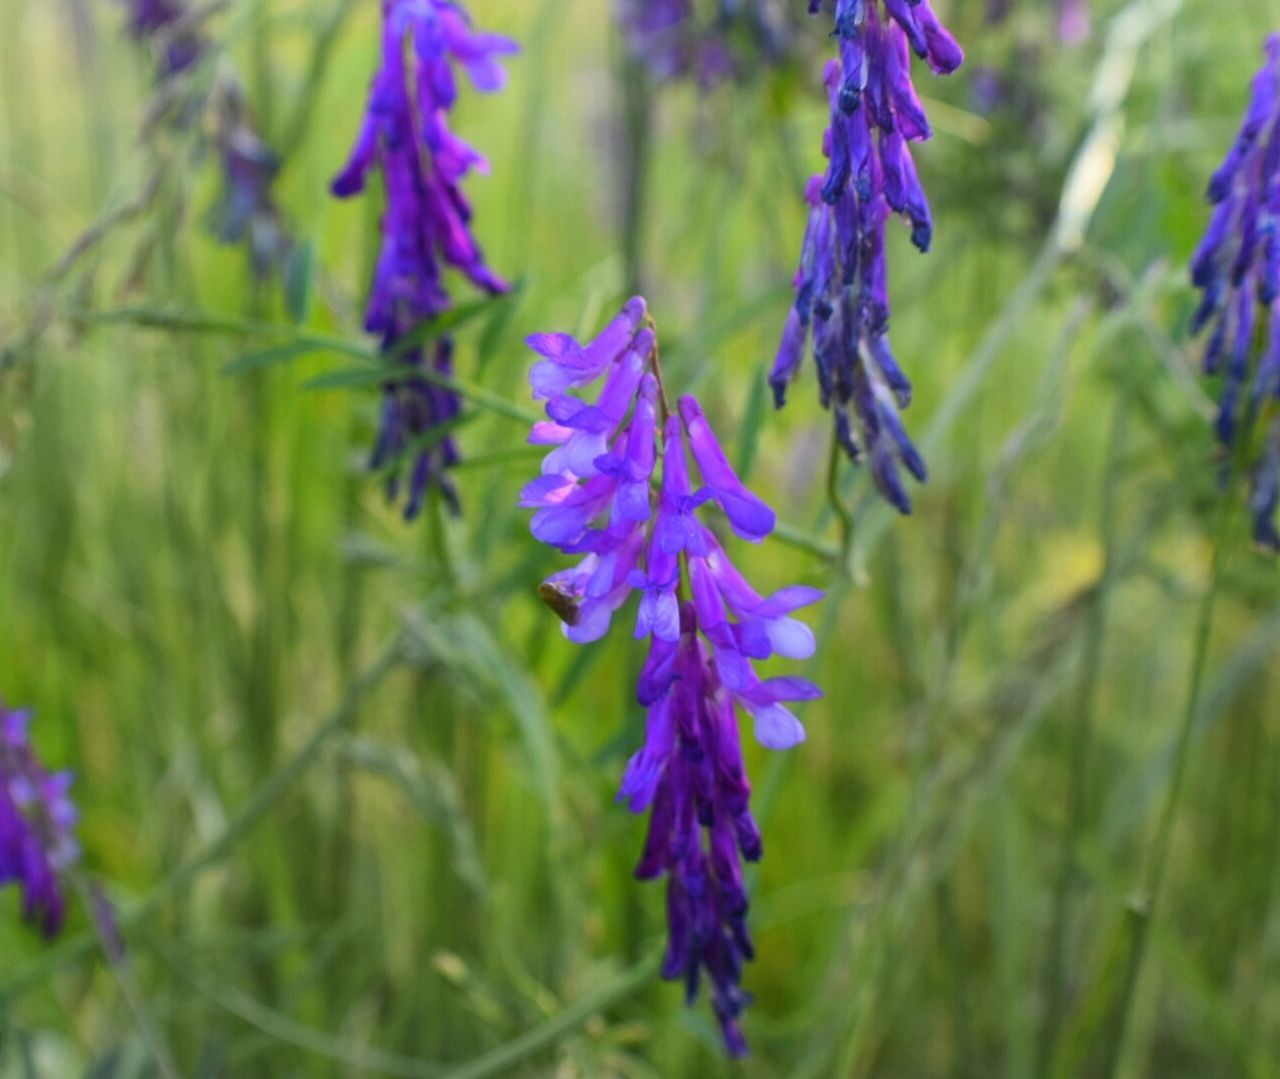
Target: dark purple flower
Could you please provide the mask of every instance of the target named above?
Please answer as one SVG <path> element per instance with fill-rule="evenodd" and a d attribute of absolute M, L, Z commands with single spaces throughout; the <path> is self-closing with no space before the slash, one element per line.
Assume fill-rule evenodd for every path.
<path fill-rule="evenodd" d="M 502 87 L 505 75 L 496 58 L 517 51 L 516 45 L 505 38 L 473 30 L 463 8 L 447 0 L 383 0 L 382 64 L 373 79 L 363 124 L 349 160 L 331 184 L 335 195 L 346 198 L 363 190 L 371 170 L 381 171 L 386 194 L 381 247 L 366 309 L 366 328 L 381 338 L 385 354 L 402 364 L 446 376 L 451 374 L 452 345 L 447 339 L 428 347 L 403 347 L 402 340 L 422 322 L 438 316 L 452 305 L 442 277 L 445 264 L 462 272 L 477 287 L 491 294 L 505 292 L 509 285 L 490 270 L 470 229 L 471 209 L 460 184 L 469 171 L 487 169 L 485 159 L 451 132 L 447 122 L 458 93 L 456 67 L 463 67 L 477 91 L 493 91 Z M 456 509 L 456 497 L 445 472 L 457 459 L 457 449 L 448 432 L 462 411 L 456 394 L 411 376 L 387 382 L 381 428 L 371 466 L 389 471 L 389 496 L 396 499 L 407 473 L 406 518 L 416 516 L 433 484 Z"/>
<path fill-rule="evenodd" d="M 1280 393 L 1280 237 L 1277 233 L 1280 222 L 1280 36 L 1267 38 L 1264 64 L 1254 80 L 1251 98 L 1240 132 L 1208 187 L 1208 198 L 1215 208 L 1205 235 L 1191 262 L 1191 278 L 1203 296 L 1193 319 L 1192 333 L 1209 330 L 1204 357 L 1205 373 L 1221 376 L 1222 385 L 1216 429 L 1220 442 L 1232 447 L 1241 428 L 1250 429 L 1271 410 L 1268 406 Z M 1280 491 L 1280 418 L 1272 418 L 1260 453 L 1252 465 L 1254 491 L 1251 504 L 1256 542 L 1273 551 L 1280 550 L 1275 521 Z"/>
<path fill-rule="evenodd" d="M 743 770 L 736 705 L 753 717 L 757 739 L 768 748 L 786 749 L 804 740 L 804 729 L 785 704 L 819 697 L 817 687 L 797 677 L 760 678 L 752 664 L 772 656 L 805 659 L 814 652 L 814 634 L 791 614 L 821 599 L 819 590 L 797 586 L 763 597 L 741 575 L 699 513 L 714 503 L 737 536 L 759 543 L 775 528 L 774 512 L 744 485 L 731 466 L 697 400 L 686 395 L 672 411 L 662 390 L 656 339 L 643 299 L 635 298 L 586 346 L 563 334 L 536 334 L 528 342 L 541 358 L 530 373 L 535 397 L 546 400 L 547 421 L 536 424 L 530 441 L 551 446 L 540 476 L 524 487 L 521 504 L 535 510 L 531 528 L 537 538 L 583 560 L 545 580 L 539 592 L 562 619 L 567 637 L 580 643 L 600 639 L 633 592 L 640 593 L 634 632 L 651 643 L 638 684 L 637 700 L 648 709 L 647 740 L 627 766 L 619 796 L 635 812 L 650 811 L 649 835 L 637 874 L 644 879 L 666 875 L 669 940 L 663 975 L 685 980 L 691 1001 L 705 974 L 727 1048 L 736 1056 L 747 1051 L 738 1020 L 748 999 L 740 987 L 743 962 L 752 957 L 741 861 L 759 859 L 762 841 L 748 807 L 750 788 Z M 597 381 L 603 386 L 594 404 L 571 393 Z M 690 455 L 701 482 L 694 486 Z"/>
<path fill-rule="evenodd" d="M 910 512 L 910 501 L 900 474 L 901 466 L 923 483 L 926 467 L 907 435 L 898 413 L 911 402 L 911 385 L 893 357 L 888 338 L 890 311 L 885 250 L 885 222 L 894 212 L 910 222 L 913 242 L 923 253 L 932 245 L 932 215 L 908 145 L 929 138 L 932 130 L 910 78 L 910 51 L 925 59 L 936 74 L 949 74 L 963 62 L 963 52 L 937 18 L 927 0 L 837 0 L 833 14 L 841 59 L 829 62 L 825 75 L 831 114 L 824 147 L 829 163 L 825 176 L 812 178 L 805 195 L 811 208 L 795 282 L 795 301 L 787 320 L 770 380 L 779 408 L 809 346 L 814 356 L 821 404 L 833 411 L 836 438 L 853 461 L 868 457 L 878 490 L 902 513 Z"/>
<path fill-rule="evenodd" d="M 70 773 L 48 774 L 36 757 L 28 736 L 29 713 L 8 711 L 0 703 L 0 888 L 13 882 L 21 889 L 23 916 L 50 937 L 58 933 L 66 911 L 61 876 L 78 859 L 79 849 L 72 834 L 77 814 L 69 795 Z"/>
<path fill-rule="evenodd" d="M 148 42 L 160 35 L 166 38 L 160 61 L 160 73 L 162 77 L 177 74 L 191 67 L 199 58 L 204 48 L 203 43 L 194 32 L 180 32 L 175 36 L 168 33 L 168 29 L 186 14 L 184 5 L 177 0 L 122 0 L 127 10 L 129 34 L 137 41 Z"/>

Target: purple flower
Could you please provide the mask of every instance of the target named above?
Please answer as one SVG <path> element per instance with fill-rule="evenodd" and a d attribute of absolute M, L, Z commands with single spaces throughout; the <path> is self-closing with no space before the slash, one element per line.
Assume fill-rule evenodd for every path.
<path fill-rule="evenodd" d="M 1208 198 L 1215 207 L 1203 239 L 1191 262 L 1191 278 L 1203 296 L 1192 322 L 1192 333 L 1209 330 L 1204 356 L 1205 373 L 1222 377 L 1216 432 L 1223 445 L 1233 446 L 1242 427 L 1249 429 L 1269 411 L 1266 405 L 1280 394 L 1280 238 L 1276 233 L 1280 222 L 1280 33 L 1267 38 L 1264 63 L 1254 80 L 1251 98 L 1240 132 L 1208 186 Z M 1280 418 L 1270 418 L 1261 451 L 1254 463 L 1251 505 L 1256 542 L 1269 550 L 1280 551 L 1275 519 L 1280 495 Z M 1255 350 L 1255 339 L 1261 337 L 1265 343 Z"/>
<path fill-rule="evenodd" d="M 199 58 L 204 49 L 204 44 L 194 32 L 180 32 L 175 37 L 167 34 L 167 29 L 186 14 L 184 5 L 177 0 L 122 0 L 127 10 L 129 34 L 136 40 L 146 43 L 165 32 L 167 38 L 160 62 L 160 75 L 165 77 L 177 74 L 190 68 Z"/>
<path fill-rule="evenodd" d="M 759 66 L 759 62 L 775 62 L 785 53 L 789 31 L 770 4 L 760 1 L 723 0 L 706 6 L 714 9 L 713 17 L 700 16 L 693 0 L 616 0 L 617 17 L 631 55 L 656 81 L 692 78 L 707 93 L 728 80 L 740 78 Z"/>
<path fill-rule="evenodd" d="M 264 279 L 282 267 L 292 244 L 272 195 L 272 187 L 280 166 L 279 159 L 253 127 L 240 86 L 229 81 L 220 88 L 217 113 L 216 146 L 220 158 L 223 190 L 220 199 L 210 214 L 210 225 L 215 238 L 226 244 L 246 243 L 252 267 L 257 278 Z"/>
<path fill-rule="evenodd" d="M 14 882 L 22 892 L 23 918 L 38 926 L 47 937 L 58 933 L 66 911 L 61 876 L 77 859 L 80 851 L 72 833 L 78 815 L 69 795 L 71 773 L 47 773 L 37 759 L 28 737 L 29 713 L 8 711 L 0 703 L 0 887 Z"/>
<path fill-rule="evenodd" d="M 787 386 L 797 374 L 810 341 L 818 378 L 820 402 L 833 412 L 836 438 L 854 462 L 869 457 L 874 481 L 883 496 L 904 514 L 912 507 L 900 473 L 902 467 L 923 483 L 926 468 L 905 430 L 898 412 L 910 403 L 912 386 L 893 356 L 888 337 L 890 310 L 885 252 L 885 222 L 894 212 L 910 222 L 912 241 L 923 253 L 931 247 L 933 218 L 908 145 L 931 137 L 929 122 L 911 81 L 909 52 L 914 51 L 937 74 L 949 74 L 963 63 L 963 52 L 924 0 L 837 0 L 834 19 L 841 59 L 828 63 L 825 78 L 832 115 L 823 146 L 830 161 L 825 175 L 811 179 L 805 196 L 811 208 L 795 280 L 795 301 L 786 323 L 770 380 L 778 408 L 785 403 Z"/>
<path fill-rule="evenodd" d="M 691 1001 L 705 974 L 727 1048 L 736 1056 L 747 1050 L 738 1021 L 747 998 L 740 986 L 743 961 L 752 957 L 741 861 L 760 858 L 761 838 L 748 809 L 749 791 L 739 745 L 737 706 L 753 717 L 758 741 L 771 748 L 790 748 L 804 739 L 804 729 L 785 703 L 820 697 L 817 687 L 797 677 L 760 678 L 752 664 L 776 656 L 805 659 L 815 651 L 813 633 L 792 614 L 822 597 L 817 589 L 795 586 L 761 597 L 735 567 L 700 513 L 713 502 L 737 536 L 759 543 L 774 529 L 775 515 L 735 474 L 697 400 L 687 396 L 671 411 L 662 390 L 656 338 L 643 299 L 636 298 L 590 343 L 583 345 L 564 335 L 538 334 L 528 340 L 540 358 L 530 375 L 535 397 L 544 400 L 548 421 L 537 423 L 530 441 L 552 447 L 539 477 L 525 486 L 520 504 L 535 510 L 531 527 L 536 538 L 583 560 L 543 582 L 539 593 L 562 619 L 567 637 L 581 643 L 601 638 L 633 591 L 639 593 L 634 634 L 651 641 L 636 697 L 648 711 L 646 742 L 626 767 L 619 796 L 635 812 L 650 811 L 649 836 L 636 874 L 644 879 L 666 875 L 669 939 L 663 974 L 684 980 Z M 603 386 L 593 405 L 572 393 L 598 381 Z M 702 483 L 694 489 L 689 464 L 690 453 Z M 655 491 L 654 472 L 661 459 L 661 476 Z"/>
<path fill-rule="evenodd" d="M 452 305 L 442 277 L 445 264 L 461 272 L 478 288 L 493 295 L 508 290 L 506 282 L 490 270 L 470 229 L 471 208 L 460 186 L 467 173 L 487 169 L 485 159 L 451 132 L 447 121 L 458 92 L 455 68 L 463 68 L 477 91 L 500 90 L 505 75 L 496 58 L 516 52 L 518 46 L 505 38 L 473 30 L 461 6 L 446 0 L 383 0 L 382 64 L 373 79 L 362 127 L 347 163 L 333 181 L 331 190 L 340 198 L 361 193 L 372 170 L 381 171 L 386 192 L 382 239 L 366 312 L 366 330 L 381 337 L 385 355 L 408 367 L 451 376 L 452 345 L 446 338 L 428 347 L 403 347 L 402 340 L 422 322 L 438 316 Z M 381 427 L 370 467 L 388 470 L 388 497 L 396 499 L 407 474 L 406 519 L 419 514 L 429 488 L 435 486 L 456 511 L 456 495 L 445 471 L 457 461 L 457 448 L 448 432 L 462 410 L 455 394 L 412 375 L 386 383 Z"/>

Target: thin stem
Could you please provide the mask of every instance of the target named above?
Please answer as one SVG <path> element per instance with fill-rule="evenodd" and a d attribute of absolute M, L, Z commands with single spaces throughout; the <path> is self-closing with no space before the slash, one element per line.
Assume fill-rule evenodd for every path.
<path fill-rule="evenodd" d="M 1133 899 L 1130 909 L 1131 944 L 1121 992 L 1114 1036 L 1109 1047 L 1107 1064 L 1102 1074 L 1114 1076 L 1121 1061 L 1126 1037 L 1148 948 L 1151 926 L 1156 914 L 1161 889 L 1168 865 L 1173 832 L 1185 785 L 1185 777 L 1194 727 L 1198 713 L 1227 546 L 1226 539 L 1232 504 L 1231 494 L 1235 469 L 1234 463 L 1219 498 L 1208 589 L 1202 601 L 1196 630 L 1187 701 L 1176 744 L 1171 779 L 1147 862 L 1142 892 Z"/>
<path fill-rule="evenodd" d="M 1044 978 L 1044 1011 L 1040 1045 L 1040 1073 L 1046 1075 L 1058 1034 L 1065 995 L 1065 971 L 1070 905 L 1076 879 L 1079 841 L 1086 821 L 1088 768 L 1102 663 L 1107 600 L 1117 572 L 1116 529 L 1116 508 L 1120 460 L 1123 456 L 1130 398 L 1126 390 L 1117 401 L 1104 469 L 1101 505 L 1101 526 L 1104 561 L 1100 576 L 1089 598 L 1088 625 L 1084 634 L 1084 651 L 1074 704 L 1067 811 L 1063 826 L 1053 907 L 1054 913 Z"/>
<path fill-rule="evenodd" d="M 841 447 L 833 424 L 827 472 L 827 492 L 829 505 L 839 520 L 841 529 L 840 562 L 839 568 L 843 570 L 847 569 L 854 535 L 854 522 L 852 514 L 846 505 L 839 487 L 839 470 Z"/>
<path fill-rule="evenodd" d="M 114 938 L 114 927 L 105 919 L 113 917 L 109 902 L 88 884 L 81 873 L 77 872 L 70 879 L 88 914 L 95 937 L 142 1038 L 154 1060 L 157 1070 L 163 1079 L 179 1079 L 180 1072 L 147 1007 L 128 954 Z"/>
<path fill-rule="evenodd" d="M 622 171 L 622 242 L 626 289 L 634 294 L 643 292 L 643 234 L 648 182 L 648 164 L 652 116 L 650 83 L 647 72 L 628 53 L 624 44 L 620 64 L 620 77 L 622 97 L 622 120 L 624 129 Z"/>
<path fill-rule="evenodd" d="M 646 323 L 653 333 L 654 341 L 650 356 L 651 365 L 657 384 L 664 425 L 672 412 L 663 377 L 656 322 L 651 315 L 646 315 Z"/>

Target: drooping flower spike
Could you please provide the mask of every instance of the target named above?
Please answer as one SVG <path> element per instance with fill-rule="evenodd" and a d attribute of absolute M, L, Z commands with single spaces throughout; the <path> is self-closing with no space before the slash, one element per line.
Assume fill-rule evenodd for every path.
<path fill-rule="evenodd" d="M 786 704 L 820 697 L 819 689 L 799 677 L 760 677 L 753 664 L 774 656 L 807 659 L 816 649 L 813 633 L 792 614 L 822 598 L 817 589 L 796 586 L 762 597 L 741 575 L 704 519 L 714 505 L 734 535 L 760 543 L 774 530 L 774 512 L 737 477 L 696 399 L 686 395 L 670 408 L 661 380 L 656 336 L 643 299 L 635 298 L 587 345 L 563 334 L 535 334 L 527 343 L 541 357 L 530 373 L 535 398 L 545 401 L 547 420 L 535 425 L 529 441 L 551 447 L 539 477 L 525 487 L 520 504 L 535 511 L 531 527 L 536 538 L 582 560 L 545 581 L 539 592 L 560 617 L 568 638 L 581 644 L 602 638 L 633 593 L 638 594 L 634 634 L 651 642 L 637 687 L 637 702 L 648 710 L 646 741 L 627 765 L 619 795 L 635 813 L 650 811 L 649 831 L 636 876 L 667 879 L 668 946 L 662 969 L 666 978 L 683 980 L 691 1003 L 705 975 L 727 1049 L 736 1056 L 747 1052 L 739 1018 L 749 999 L 741 987 L 742 965 L 753 956 L 741 862 L 761 858 L 761 836 L 749 809 L 750 788 L 740 750 L 737 707 L 753 716 L 756 738 L 767 747 L 786 750 L 804 740 L 804 729 Z M 598 382 L 601 388 L 592 402 L 574 393 Z"/>
<path fill-rule="evenodd" d="M 446 338 L 427 346 L 404 347 L 401 340 L 424 320 L 439 315 L 452 304 L 443 279 L 445 264 L 459 270 L 478 288 L 493 295 L 507 291 L 508 283 L 490 270 L 470 229 L 471 209 L 460 184 L 468 172 L 488 169 L 483 157 L 449 130 L 448 118 L 458 94 L 456 69 L 461 67 L 479 92 L 500 90 L 506 77 L 496 58 L 516 52 L 518 47 L 506 38 L 473 30 L 463 7 L 447 0 L 382 0 L 383 28 L 381 65 L 373 79 L 363 123 L 349 160 L 331 184 L 335 195 L 346 198 L 363 191 L 370 172 L 380 170 L 387 195 L 380 250 L 366 311 L 366 329 L 381 338 L 384 351 L 411 369 L 426 369 L 447 377 L 452 374 L 452 342 Z M 455 394 L 412 375 L 387 383 L 379 432 L 370 467 L 389 470 L 388 497 L 397 499 L 407 474 L 406 519 L 419 513 L 433 484 L 456 510 L 456 493 L 445 471 L 457 461 L 457 449 L 448 432 L 461 410 Z"/>
<path fill-rule="evenodd" d="M 795 296 L 770 378 L 776 403 L 780 408 L 808 349 L 813 352 L 822 406 L 832 410 L 837 440 L 854 462 L 869 456 L 873 478 L 882 495 L 904 514 L 912 507 L 900 470 L 903 466 L 921 483 L 926 479 L 925 465 L 906 432 L 898 412 L 910 403 L 912 386 L 893 356 L 888 337 L 890 315 L 885 247 L 885 221 L 896 212 L 910 223 L 913 244 L 924 253 L 932 243 L 933 219 L 908 144 L 930 138 L 931 127 L 910 78 L 910 51 L 927 61 L 934 73 L 947 74 L 960 67 L 964 53 L 924 0 L 836 0 L 833 19 L 841 58 L 829 62 L 824 75 L 832 115 L 823 144 L 829 163 L 825 175 L 811 178 L 805 196 L 811 210 L 795 281 Z M 810 0 L 811 12 L 823 8 L 821 0 Z"/>
<path fill-rule="evenodd" d="M 1271 551 L 1280 551 L 1275 515 L 1280 498 L 1280 418 L 1275 401 L 1280 393 L 1280 118 L 1280 34 L 1273 34 L 1266 42 L 1264 63 L 1254 80 L 1251 97 L 1240 132 L 1208 187 L 1208 200 L 1215 207 L 1206 233 L 1192 260 L 1190 277 L 1203 296 L 1193 319 L 1192 333 L 1209 330 L 1204 356 L 1205 373 L 1221 376 L 1222 384 L 1216 430 L 1219 440 L 1228 447 L 1261 424 L 1261 448 L 1251 463 L 1253 488 L 1251 508 L 1255 541 Z"/>
<path fill-rule="evenodd" d="M 48 774 L 36 757 L 28 736 L 29 713 L 8 710 L 0 703 L 0 888 L 15 883 L 22 893 L 23 916 L 50 938 L 60 930 L 66 910 L 62 876 L 77 859 L 80 851 L 72 833 L 77 814 L 69 795 L 70 773 Z"/>

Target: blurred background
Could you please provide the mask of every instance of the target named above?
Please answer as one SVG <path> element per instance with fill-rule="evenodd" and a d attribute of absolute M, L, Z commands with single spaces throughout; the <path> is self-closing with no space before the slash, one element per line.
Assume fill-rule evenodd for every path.
<path fill-rule="evenodd" d="M 239 109 L 283 159 L 273 197 L 292 242 L 281 272 L 260 281 L 244 246 L 217 243 L 219 131 L 157 99 L 154 53 L 127 39 L 123 6 L 101 0 L 0 1 L 0 695 L 37 713 L 33 734 L 47 762 L 75 770 L 85 868 L 117 905 L 129 959 L 113 973 L 80 904 L 52 944 L 20 924 L 14 888 L 0 892 L 0 1076 L 156 1075 L 144 1024 L 190 1076 L 1280 1076 L 1280 580 L 1274 559 L 1250 548 L 1244 490 L 1220 491 L 1211 394 L 1185 330 L 1194 301 L 1184 266 L 1208 218 L 1203 187 L 1234 135 L 1279 2 L 1100 0 L 1086 40 L 1064 44 L 1051 0 L 1016 0 L 999 22 L 980 0 L 937 5 L 969 56 L 948 80 L 915 71 L 937 134 L 916 156 L 939 226 L 931 255 L 917 255 L 902 224 L 889 225 L 894 348 L 919 389 L 906 417 L 932 468 L 912 519 L 891 517 L 858 472 L 841 473 L 837 503 L 854 514 L 847 544 L 827 490 L 828 420 L 809 369 L 778 414 L 763 383 L 786 313 L 804 225 L 803 179 L 820 168 L 826 21 L 796 17 L 777 58 L 748 60 L 715 87 L 640 77 L 602 0 L 469 0 L 475 21 L 523 43 L 502 94 L 463 92 L 454 127 L 491 158 L 493 174 L 468 181 L 489 262 L 522 288 L 458 329 L 458 375 L 483 391 L 462 432 L 461 519 L 432 508 L 408 526 L 365 470 L 379 395 L 331 345 L 369 348 L 359 317 L 377 241 L 378 196 L 337 202 L 326 190 L 355 136 L 379 42 L 373 0 L 231 0 L 201 25 L 215 46 L 189 79 L 234 79 Z M 563 641 L 535 586 L 563 560 L 533 541 L 515 495 L 538 461 L 527 447 L 527 332 L 593 332 L 638 281 L 659 321 L 669 385 L 700 393 L 735 462 L 786 522 L 784 538 L 733 554 L 761 590 L 799 581 L 830 590 L 811 618 L 822 646 L 806 671 L 828 694 L 802 710 L 810 741 L 783 756 L 747 746 L 767 855 L 752 882 L 757 959 L 747 970 L 749 1062 L 725 1062 L 710 1012 L 655 976 L 664 932 L 663 887 L 632 880 L 645 826 L 612 799 L 644 721 L 632 693 L 644 650 L 624 632 L 584 649 Z M 1188 708 L 1190 741 L 1158 916 L 1150 922 L 1143 867 L 1175 770 Z M 1148 963 L 1130 992 L 1125 964 L 1144 935 Z"/>

